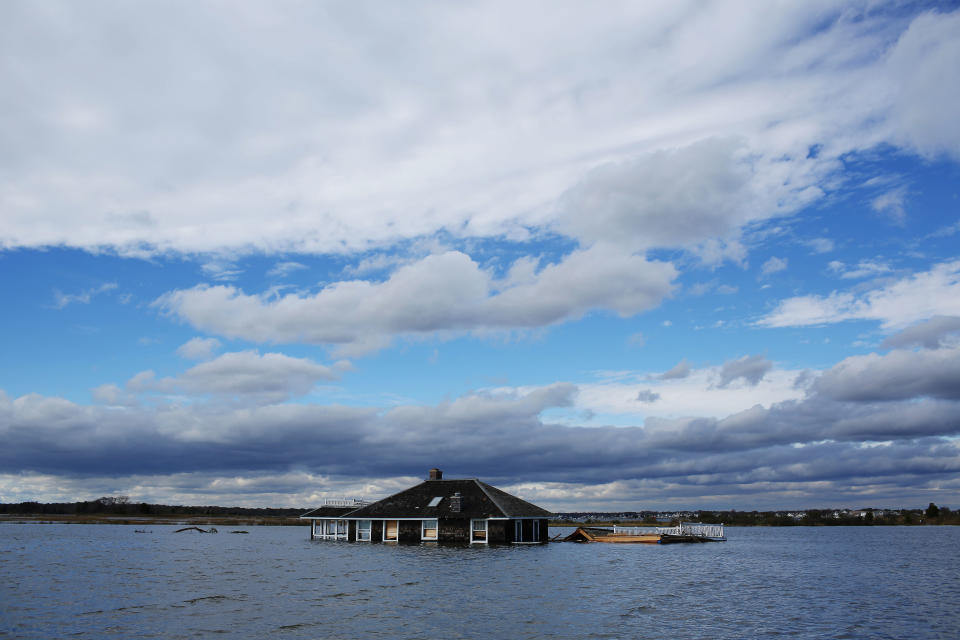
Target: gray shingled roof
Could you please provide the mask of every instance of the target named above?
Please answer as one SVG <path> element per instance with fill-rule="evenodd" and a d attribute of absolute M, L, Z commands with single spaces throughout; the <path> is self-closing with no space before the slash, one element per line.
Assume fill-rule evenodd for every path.
<path fill-rule="evenodd" d="M 327 506 L 326 505 L 305 513 L 300 516 L 301 518 L 308 517 L 340 517 L 354 510 L 356 508 L 352 506 L 347 507 Z"/>
<path fill-rule="evenodd" d="M 548 511 L 476 479 L 452 479 L 448 480 L 429 480 L 381 500 L 342 515 L 351 518 L 479 518 L 502 517 L 510 518 L 529 517 L 547 518 L 553 515 Z M 461 510 L 455 511 L 451 508 L 453 495 L 458 492 L 461 496 Z M 440 500 L 436 506 L 429 506 L 430 502 L 439 496 Z"/>

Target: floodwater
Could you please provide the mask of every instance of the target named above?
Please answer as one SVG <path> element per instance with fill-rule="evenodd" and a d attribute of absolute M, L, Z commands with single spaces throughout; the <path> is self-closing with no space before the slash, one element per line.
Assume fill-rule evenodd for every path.
<path fill-rule="evenodd" d="M 560 544 L 496 547 L 405 546 L 310 541 L 306 527 L 245 527 L 249 534 L 174 532 L 175 526 L 73 525 L 0 523 L 0 638 L 387 638 L 570 638 L 720 639 L 747 638 L 960 638 L 960 527 L 728 528 L 726 543 L 679 545 Z"/>

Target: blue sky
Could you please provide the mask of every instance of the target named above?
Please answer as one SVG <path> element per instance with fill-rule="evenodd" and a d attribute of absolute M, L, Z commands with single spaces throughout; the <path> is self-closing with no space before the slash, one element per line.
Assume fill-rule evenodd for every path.
<path fill-rule="evenodd" d="M 308 506 L 326 497 L 383 497 L 441 466 L 450 477 L 479 476 L 551 509 L 796 508 L 960 504 L 960 120 L 960 10 L 952 3 L 796 3 L 743 7 L 728 3 L 608 4 L 601 10 L 578 3 L 350 5 L 146 3 L 6 3 L 0 10 L 0 74 L 6 88 L 0 134 L 0 363 L 0 501 L 73 500 L 120 494 L 150 502 Z"/>

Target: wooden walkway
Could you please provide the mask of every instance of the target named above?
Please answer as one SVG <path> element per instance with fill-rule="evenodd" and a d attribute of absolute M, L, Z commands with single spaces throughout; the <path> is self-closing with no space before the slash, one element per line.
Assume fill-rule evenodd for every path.
<path fill-rule="evenodd" d="M 561 541 L 567 542 L 586 542 L 652 544 L 695 543 L 725 541 L 723 525 L 705 525 L 698 523 L 681 523 L 676 527 L 625 527 L 615 526 L 611 529 L 595 527 L 580 527 Z"/>

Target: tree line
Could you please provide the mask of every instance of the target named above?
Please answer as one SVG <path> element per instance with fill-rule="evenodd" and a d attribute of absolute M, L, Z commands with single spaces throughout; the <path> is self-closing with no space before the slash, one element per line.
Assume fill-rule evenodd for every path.
<path fill-rule="evenodd" d="M 839 511 L 832 509 L 811 509 L 801 512 L 765 511 L 693 511 L 690 519 L 705 523 L 724 524 L 731 526 L 858 526 L 881 525 L 960 525 L 960 512 L 932 503 L 925 509 Z M 27 516 L 33 515 L 196 516 L 296 517 L 307 511 L 307 508 L 264 508 L 168 505 L 134 502 L 127 496 L 105 496 L 95 500 L 67 503 L 41 503 L 33 501 L 5 504 L 0 502 L 0 514 Z M 589 522 L 624 522 L 624 513 L 610 514 L 591 512 Z M 655 512 L 635 512 L 636 520 L 649 524 L 658 524 Z"/>
<path fill-rule="evenodd" d="M 126 496 L 105 496 L 95 500 L 67 503 L 41 503 L 33 501 L 5 504 L 0 502 L 0 514 L 11 515 L 99 515 L 124 516 L 237 516 L 260 517 L 296 517 L 309 510 L 305 508 L 262 508 L 203 506 L 166 505 L 132 501 Z"/>
<path fill-rule="evenodd" d="M 960 525 L 960 511 L 953 511 L 946 507 L 941 507 L 931 502 L 926 509 L 873 510 L 841 511 L 830 509 L 809 509 L 799 513 L 760 511 L 698 511 L 700 521 L 706 523 L 722 523 L 732 526 L 858 526 L 883 525 Z"/>

